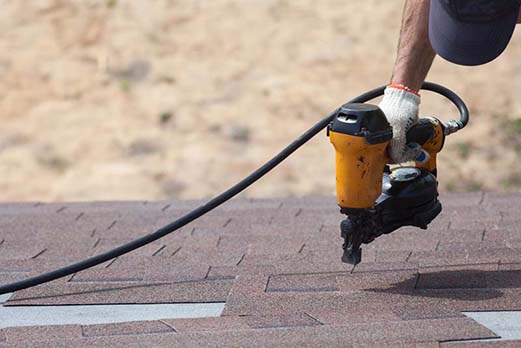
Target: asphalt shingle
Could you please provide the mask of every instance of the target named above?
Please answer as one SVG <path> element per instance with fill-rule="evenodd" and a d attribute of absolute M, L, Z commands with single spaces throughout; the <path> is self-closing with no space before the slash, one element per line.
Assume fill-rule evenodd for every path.
<path fill-rule="evenodd" d="M 109 324 L 91 325 L 82 326 L 81 329 L 82 335 L 85 337 L 110 336 L 129 335 L 139 335 L 159 333 L 172 333 L 176 331 L 172 327 L 161 321 L 145 321 L 141 322 L 133 322 Z"/>
<path fill-rule="evenodd" d="M 42 305 L 226 302 L 224 315 L 218 318 L 166 319 L 160 321 L 80 326 L 75 325 L 0 329 L 0 347 L 168 347 L 301 346 L 356 347 L 484 347 L 521 346 L 521 342 L 461 342 L 495 337 L 494 333 L 462 315 L 461 311 L 521 310 L 521 243 L 518 206 L 521 195 L 478 193 L 441 194 L 444 210 L 426 231 L 408 227 L 383 237 L 363 248 L 363 262 L 354 268 L 339 261 L 342 252 L 338 226 L 342 218 L 333 196 L 258 200 L 236 199 L 176 232 L 142 249 L 70 277 L 16 293 L 5 305 L 15 306 Z M 38 204 L 32 203 L 0 204 L 0 281 L 4 283 L 25 278 L 107 250 L 154 230 L 202 203 L 198 201 L 171 201 L 167 202 L 109 202 Z"/>

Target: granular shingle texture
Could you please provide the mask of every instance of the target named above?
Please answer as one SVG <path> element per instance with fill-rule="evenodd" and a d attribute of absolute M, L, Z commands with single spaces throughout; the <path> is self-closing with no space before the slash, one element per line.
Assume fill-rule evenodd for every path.
<path fill-rule="evenodd" d="M 216 318 L 178 319 L 112 324 L 23 327 L 0 329 L 0 347 L 245 347 L 471 347 L 521 347 L 521 341 L 498 342 L 479 341 L 498 337 L 488 329 L 462 315 L 462 311 L 521 310 L 521 196 L 477 193 L 442 194 L 443 213 L 426 230 L 403 228 L 364 247 L 363 262 L 355 267 L 341 263 L 340 215 L 334 197 L 312 197 L 262 200 L 234 199 L 176 232 L 139 250 L 75 275 L 16 293 L 4 306 L 226 302 L 223 316 Z M 201 203 L 197 201 L 172 201 L 168 202 L 106 202 L 49 204 L 35 203 L 0 204 L 0 281 L 4 283 L 25 278 L 102 252 L 150 232 L 175 219 Z"/>

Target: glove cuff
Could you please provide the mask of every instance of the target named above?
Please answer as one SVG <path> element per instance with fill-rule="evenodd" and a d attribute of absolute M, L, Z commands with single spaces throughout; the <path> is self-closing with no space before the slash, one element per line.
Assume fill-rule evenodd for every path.
<path fill-rule="evenodd" d="M 391 87 L 391 88 L 404 90 L 408 92 L 412 93 L 420 97 L 420 95 L 419 91 L 413 89 L 406 86 L 402 84 L 391 84 L 387 87 Z"/>
<path fill-rule="evenodd" d="M 394 87 L 397 85 L 390 85 L 385 88 L 384 94 L 383 101 L 391 105 L 395 105 L 400 106 L 404 104 L 411 104 L 418 108 L 421 101 L 419 94 L 407 90 L 402 88 Z"/>

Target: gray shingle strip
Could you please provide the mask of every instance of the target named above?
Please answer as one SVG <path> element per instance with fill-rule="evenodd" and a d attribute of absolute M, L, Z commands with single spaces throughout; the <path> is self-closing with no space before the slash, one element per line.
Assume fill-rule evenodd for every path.
<path fill-rule="evenodd" d="M 482 325 L 488 328 L 494 332 L 499 336 L 501 336 L 501 340 L 521 340 L 521 312 L 517 311 L 488 311 L 486 312 L 464 312 L 465 315 L 473 319 Z"/>
<path fill-rule="evenodd" d="M 43 306 L 0 306 L 0 328 L 5 328 L 25 326 L 38 326 L 75 324 L 86 325 L 120 323 L 136 321 L 157 320 L 164 318 L 188 318 L 212 316 L 218 316 L 222 313 L 223 303 L 182 303 L 178 304 L 145 304 L 95 305 Z M 115 331 L 115 334 L 124 334 L 130 330 L 129 326 L 146 332 L 147 324 L 130 324 L 123 326 L 109 327 L 102 329 L 100 335 L 105 331 Z M 171 329 L 163 328 L 162 332 L 169 332 Z M 157 326 L 164 327 L 163 323 Z M 91 329 L 91 333 L 97 329 Z"/>

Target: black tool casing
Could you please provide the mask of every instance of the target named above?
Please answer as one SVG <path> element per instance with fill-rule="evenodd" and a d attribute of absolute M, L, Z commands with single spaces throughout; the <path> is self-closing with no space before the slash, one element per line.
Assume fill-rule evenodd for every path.
<path fill-rule="evenodd" d="M 414 226 L 424 229 L 443 210 L 438 198 L 437 181 L 434 175 L 424 169 L 414 168 L 417 172 L 415 176 L 400 180 L 387 168 L 383 176 L 382 193 L 376 202 L 375 208 L 357 213 L 353 211 L 347 212 L 348 216 L 341 224 L 341 234 L 344 239 L 343 249 L 344 253 L 342 260 L 347 263 L 356 264 L 361 261 L 361 245 L 370 243 L 383 234 L 388 234 L 403 226 Z M 394 171 L 404 171 L 409 168 L 399 168 Z"/>

